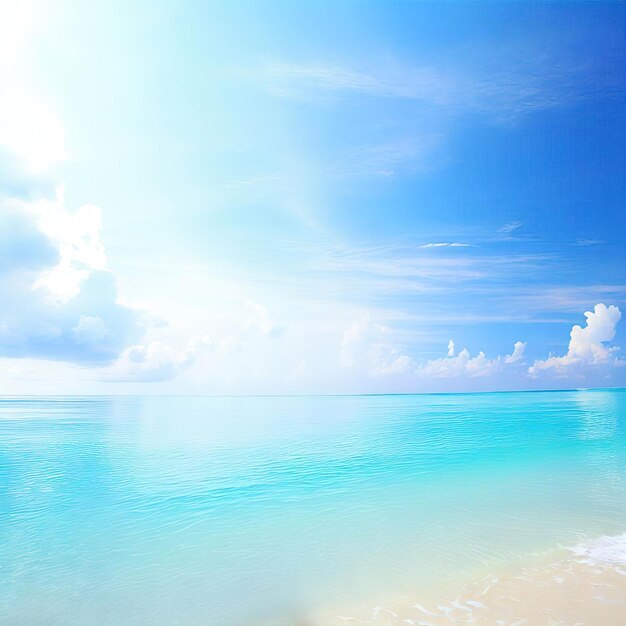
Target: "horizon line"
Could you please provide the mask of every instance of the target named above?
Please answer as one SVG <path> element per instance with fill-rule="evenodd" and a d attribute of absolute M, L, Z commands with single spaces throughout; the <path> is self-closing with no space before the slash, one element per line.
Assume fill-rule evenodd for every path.
<path fill-rule="evenodd" d="M 134 393 L 88 394 L 84 393 L 76 394 L 0 394 L 0 400 L 15 398 L 57 398 L 80 397 L 90 398 L 109 397 L 134 398 L 159 397 L 196 398 L 311 398 L 326 397 L 330 398 L 353 397 L 379 397 L 402 396 L 422 396 L 469 395 L 531 393 L 557 393 L 591 391 L 625 391 L 626 387 L 619 387 L 559 388 L 511 390 L 458 391 L 440 392 L 402 392 L 376 393 L 296 394 L 186 394 L 174 393 L 170 394 Z"/>

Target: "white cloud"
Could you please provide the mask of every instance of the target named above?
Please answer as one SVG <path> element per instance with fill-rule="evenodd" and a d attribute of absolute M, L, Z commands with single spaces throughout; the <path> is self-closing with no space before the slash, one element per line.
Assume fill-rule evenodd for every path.
<path fill-rule="evenodd" d="M 498 232 L 504 235 L 509 235 L 523 226 L 523 222 L 519 221 L 513 221 L 504 225 L 500 228 Z"/>
<path fill-rule="evenodd" d="M 197 369 L 210 370 L 219 378 L 220 372 L 215 372 L 216 367 L 221 368 L 227 357 L 241 353 L 245 346 L 240 336 L 228 335 L 217 337 L 206 335 L 198 335 L 191 338 L 184 347 L 178 348 L 160 341 L 150 341 L 144 344 L 138 344 L 127 347 L 115 362 L 101 371 L 101 380 L 108 382 L 161 382 L 173 379 L 197 365 Z M 240 363 L 234 363 L 237 372 L 241 374 Z"/>
<path fill-rule="evenodd" d="M 586 326 L 573 325 L 570 335 L 570 340 L 567 353 L 562 356 L 551 356 L 544 360 L 536 360 L 528 370 L 530 376 L 535 377 L 543 370 L 552 370 L 559 374 L 564 374 L 573 368 L 577 369 L 588 366 L 607 365 L 611 366 L 621 365 L 625 362 L 614 354 L 619 348 L 604 345 L 615 337 L 617 324 L 621 318 L 621 313 L 618 307 L 612 305 L 608 307 L 600 303 L 595 305 L 593 312 L 585 311 Z"/>
<path fill-rule="evenodd" d="M 530 55 L 527 46 L 509 46 L 505 54 L 486 46 L 470 57 L 464 51 L 454 54 L 445 64 L 408 65 L 397 59 L 383 64 L 379 62 L 364 68 L 356 68 L 334 63 L 270 63 L 254 75 L 263 77 L 270 92 L 281 97 L 318 100 L 324 98 L 335 98 L 345 95 L 359 95 L 363 97 L 405 100 L 454 114 L 472 111 L 492 116 L 497 120 L 506 119 L 532 111 L 557 107 L 571 100 L 574 95 L 582 97 L 580 86 L 585 69 L 566 64 L 550 50 L 536 50 Z M 546 63 L 546 57 L 551 57 L 551 62 Z"/>
<path fill-rule="evenodd" d="M 374 377 L 382 377 L 410 373 L 414 368 L 414 362 L 412 358 L 405 354 L 399 354 L 397 350 L 389 346 L 385 346 L 383 350 L 379 351 L 377 358 L 377 364 L 372 367 L 370 374 Z"/>
<path fill-rule="evenodd" d="M 192 369 L 188 380 L 207 379 L 208 375 L 213 382 L 228 383 L 239 380 L 246 380 L 252 375 L 264 376 L 274 364 L 273 360 L 279 350 L 284 359 L 286 349 L 289 357 L 293 357 L 294 352 L 273 342 L 282 335 L 284 327 L 276 325 L 271 319 L 265 306 L 251 300 L 240 302 L 231 310 L 226 324 L 204 320 L 197 326 L 210 329 L 210 334 L 195 335 L 183 346 L 178 339 L 160 340 L 162 336 L 154 337 L 155 329 L 151 330 L 149 339 L 126 348 L 115 362 L 103 370 L 102 379 L 108 382 L 159 382 L 173 379 Z M 303 359 L 296 369 L 302 378 L 309 369 Z M 294 376 L 294 369 L 290 368 L 288 374 Z"/>
<path fill-rule="evenodd" d="M 45 95 L 35 89 L 29 77 L 33 75 L 29 63 L 35 50 L 32 40 L 38 25 L 46 22 L 41 4 L 25 0 L 21 2 L 0 2 L 0 303 L 0 356 L 56 360 L 85 364 L 101 364 L 115 360 L 124 347 L 137 340 L 143 332 L 143 319 L 139 312 L 119 303 L 115 276 L 107 270 L 104 247 L 100 239 L 101 213 L 99 208 L 88 204 L 72 212 L 65 207 L 62 185 L 55 194 L 50 193 L 50 167 L 67 157 L 63 126 L 46 102 Z"/>
<path fill-rule="evenodd" d="M 330 174 L 342 176 L 381 176 L 387 178 L 402 174 L 409 175 L 433 170 L 445 163 L 445 158 L 442 154 L 442 147 L 446 140 L 442 134 L 425 131 L 412 133 L 408 136 L 402 136 L 387 140 L 360 146 L 337 154 L 341 156 L 340 163 L 326 164 Z"/>
<path fill-rule="evenodd" d="M 525 352 L 526 344 L 525 342 L 517 341 L 514 345 L 514 350 L 512 354 L 505 356 L 505 363 L 509 364 L 516 363 L 522 360 Z"/>
<path fill-rule="evenodd" d="M 481 350 L 476 356 L 472 357 L 467 349 L 463 349 L 458 355 L 454 357 L 454 342 L 450 340 L 446 357 L 430 360 L 416 371 L 421 377 L 440 378 L 470 378 L 485 377 L 501 371 L 505 366 L 517 363 L 522 360 L 526 344 L 519 341 L 515 343 L 513 353 L 504 357 L 498 356 L 489 360 Z"/>
<path fill-rule="evenodd" d="M 430 360 L 426 365 L 420 367 L 419 374 L 424 377 L 443 378 L 462 376 L 468 376 L 472 377 L 481 376 L 485 376 L 491 373 L 492 362 L 488 360 L 483 352 L 479 352 L 478 356 L 472 357 L 467 349 L 463 349 L 457 356 L 449 356 L 442 358 Z"/>
<path fill-rule="evenodd" d="M 32 205 L 26 205 L 26 209 L 34 213 L 38 219 L 38 227 L 58 249 L 59 255 L 58 263 L 51 269 L 44 271 L 33 287 L 45 289 L 51 298 L 64 302 L 76 296 L 80 290 L 80 286 L 92 270 L 106 270 L 106 257 L 104 247 L 100 239 L 102 215 L 101 209 L 93 205 L 84 205 L 73 213 L 65 209 L 63 189 L 59 188 L 54 200 L 42 200 Z"/>
<path fill-rule="evenodd" d="M 344 367 L 362 371 L 371 377 L 382 377 L 397 374 L 406 373 L 414 369 L 414 361 L 407 355 L 402 353 L 392 342 L 393 331 L 388 327 L 372 321 L 367 314 L 362 316 L 347 329 L 343 337 L 340 348 L 340 362 Z"/>
<path fill-rule="evenodd" d="M 442 242 L 438 243 L 429 243 L 421 245 L 420 248 L 429 248 L 450 247 L 470 247 L 470 244 L 463 243 L 457 242 Z"/>
<path fill-rule="evenodd" d="M 207 336 L 198 336 L 191 339 L 183 350 L 177 350 L 159 341 L 153 341 L 145 345 L 132 345 L 124 350 L 117 361 L 103 372 L 103 379 L 112 382 L 120 381 L 129 382 L 158 382 L 173 379 L 191 367 L 200 353 L 213 347 L 213 341 Z"/>
<path fill-rule="evenodd" d="M 56 117 L 40 92 L 32 87 L 27 79 L 28 74 L 29 47 L 38 23 L 44 21 L 42 7 L 27 0 L 18 2 L 0 2 L 0 148 L 10 153 L 23 167 L 32 172 L 42 172 L 52 165 L 66 159 L 68 155 L 64 140 L 64 130 L 60 120 Z"/>
<path fill-rule="evenodd" d="M 74 213 L 66 210 L 60 194 L 57 198 L 30 203 L 14 200 L 0 201 L 0 299 L 3 305 L 0 311 L 0 356 L 41 358 L 79 363 L 104 363 L 115 359 L 124 347 L 137 340 L 143 330 L 143 319 L 141 313 L 119 303 L 114 275 L 106 269 L 104 248 L 99 238 L 100 212 L 96 207 L 83 207 Z"/>
<path fill-rule="evenodd" d="M 39 372 L 33 367 L 26 365 L 27 366 L 17 365 L 11 365 L 6 372 L 10 378 L 21 379 L 30 379 L 35 378 L 39 376 Z"/>

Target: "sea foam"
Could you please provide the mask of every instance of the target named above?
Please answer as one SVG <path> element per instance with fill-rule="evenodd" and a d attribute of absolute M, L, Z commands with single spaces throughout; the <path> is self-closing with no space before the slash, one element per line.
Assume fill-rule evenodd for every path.
<path fill-rule="evenodd" d="M 625 534 L 614 536 L 603 536 L 593 540 L 580 544 L 571 550 L 578 556 L 583 558 L 584 562 L 616 564 L 622 564 L 626 565 L 626 532 Z"/>

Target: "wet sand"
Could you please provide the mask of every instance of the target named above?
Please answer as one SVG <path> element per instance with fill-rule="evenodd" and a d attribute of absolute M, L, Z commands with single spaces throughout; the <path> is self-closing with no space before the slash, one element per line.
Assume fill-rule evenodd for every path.
<path fill-rule="evenodd" d="M 372 608 L 366 613 L 319 618 L 302 624 L 360 626 L 364 625 L 387 626 L 435 626 L 451 624 L 485 626 L 626 626 L 626 534 L 621 537 L 604 537 L 570 550 L 555 551 L 542 563 L 498 576 L 489 576 L 465 585 L 458 593 L 422 598 L 416 593 L 416 601 L 409 605 L 400 603 Z"/>

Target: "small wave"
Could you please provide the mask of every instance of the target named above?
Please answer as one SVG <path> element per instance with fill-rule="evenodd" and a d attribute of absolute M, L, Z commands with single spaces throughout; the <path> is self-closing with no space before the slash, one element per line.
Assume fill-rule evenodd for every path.
<path fill-rule="evenodd" d="M 570 550 L 578 556 L 583 558 L 583 562 L 594 563 L 619 564 L 626 565 L 626 532 L 625 534 L 614 536 L 603 536 L 599 538 L 580 544 Z"/>
<path fill-rule="evenodd" d="M 346 618 L 342 623 L 363 626 L 404 626 L 408 624 L 427 624 L 431 626 L 444 626 L 451 623 L 464 623 L 485 626 L 543 626 L 547 624 L 590 624 L 606 626 L 625 626 L 626 588 L 624 581 L 626 570 L 626 533 L 615 536 L 603 536 L 583 542 L 568 550 L 570 555 L 564 555 L 562 549 L 554 550 L 534 564 L 530 563 L 521 569 L 493 574 L 466 583 L 458 589 L 451 589 L 443 595 L 424 596 L 410 606 L 391 603 L 388 608 L 376 607 L 367 618 L 365 609 L 359 617 Z"/>

